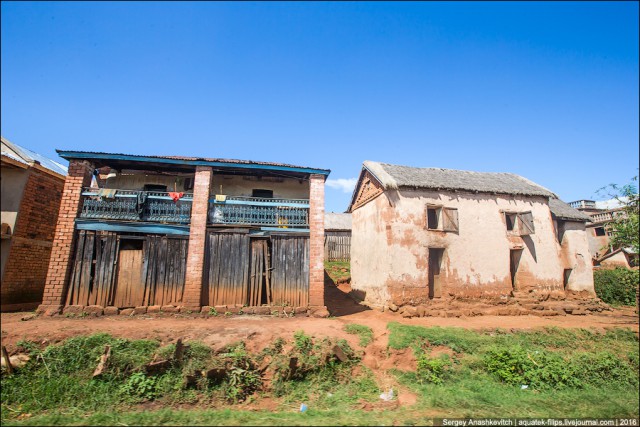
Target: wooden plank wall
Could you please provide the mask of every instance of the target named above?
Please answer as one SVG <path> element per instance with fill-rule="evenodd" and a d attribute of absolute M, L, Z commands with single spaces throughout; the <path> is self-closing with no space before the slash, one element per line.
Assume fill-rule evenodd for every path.
<path fill-rule="evenodd" d="M 144 248 L 142 271 L 145 287 L 141 305 L 177 305 L 182 302 L 186 273 L 186 263 L 188 244 L 188 238 L 168 238 L 164 236 L 147 236 Z"/>
<path fill-rule="evenodd" d="M 122 258 L 128 265 L 119 266 L 121 255 L 120 246 L 122 240 L 127 240 L 127 236 L 120 236 L 115 233 L 79 230 L 73 267 L 66 298 L 66 305 L 97 305 L 106 306 L 115 305 L 121 308 L 144 305 L 177 305 L 182 301 L 185 279 L 188 238 L 168 238 L 164 236 L 145 236 L 140 263 L 130 256 Z M 119 268 L 131 268 L 136 265 L 135 271 L 122 272 L 122 277 L 129 276 L 128 283 L 134 283 L 136 289 L 118 290 Z M 139 280 L 136 274 L 140 275 Z"/>
<path fill-rule="evenodd" d="M 309 236 L 271 235 L 272 248 L 271 259 L 272 263 L 271 290 L 274 304 L 299 307 L 308 305 L 309 291 Z"/>
<path fill-rule="evenodd" d="M 324 244 L 325 260 L 328 261 L 350 261 L 351 231 L 325 231 L 325 240 Z"/>
<path fill-rule="evenodd" d="M 248 287 L 250 256 L 250 240 L 247 233 L 235 232 L 210 232 L 207 237 L 206 266 L 203 294 L 203 304 L 212 306 L 221 305 L 246 304 L 248 299 Z"/>
<path fill-rule="evenodd" d="M 114 273 L 117 259 L 119 240 L 115 233 L 105 232 L 97 233 L 93 231 L 79 230 L 78 234 L 75 257 L 67 294 L 67 305 L 99 305 L 106 306 L 110 304 L 114 295 L 116 277 Z"/>

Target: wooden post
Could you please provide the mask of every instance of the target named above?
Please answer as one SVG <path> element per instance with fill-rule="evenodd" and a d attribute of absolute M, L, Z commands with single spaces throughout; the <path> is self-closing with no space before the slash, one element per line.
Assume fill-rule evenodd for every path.
<path fill-rule="evenodd" d="M 14 370 L 11 364 L 9 356 L 5 346 L 2 346 L 1 350 L 2 352 L 2 357 L 5 359 L 7 370 L 9 374 L 13 374 Z"/>

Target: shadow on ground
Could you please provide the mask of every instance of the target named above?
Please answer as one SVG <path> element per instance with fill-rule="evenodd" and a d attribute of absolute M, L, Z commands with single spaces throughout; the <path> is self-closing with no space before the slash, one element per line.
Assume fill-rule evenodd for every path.
<path fill-rule="evenodd" d="M 324 274 L 325 296 L 325 305 L 330 313 L 331 316 L 337 317 L 349 315 L 361 312 L 371 310 L 371 309 L 356 302 L 353 296 L 349 285 L 345 283 L 339 286 L 338 287 L 325 270 Z"/>

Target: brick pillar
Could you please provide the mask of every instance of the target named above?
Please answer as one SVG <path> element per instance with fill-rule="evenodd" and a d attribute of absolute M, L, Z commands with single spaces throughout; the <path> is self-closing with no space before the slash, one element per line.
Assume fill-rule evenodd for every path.
<path fill-rule="evenodd" d="M 325 306 L 324 301 L 324 191 L 325 175 L 314 174 L 310 176 L 310 210 L 309 214 L 310 228 L 310 256 L 309 275 L 309 306 L 321 307 Z"/>
<path fill-rule="evenodd" d="M 88 161 L 70 160 L 68 171 L 64 186 L 49 264 L 45 284 L 42 304 L 38 308 L 38 313 L 54 314 L 59 313 L 63 306 L 72 263 L 73 251 L 75 241 L 74 222 L 82 207 L 81 191 L 83 187 L 90 187 L 93 167 Z"/>
<path fill-rule="evenodd" d="M 185 284 L 183 300 L 183 306 L 188 309 L 195 310 L 199 310 L 201 306 L 201 301 L 203 282 L 204 258 L 206 238 L 206 233 L 208 206 L 212 173 L 212 167 L 197 166 L 195 175 L 191 216 L 190 231 L 186 270 Z"/>

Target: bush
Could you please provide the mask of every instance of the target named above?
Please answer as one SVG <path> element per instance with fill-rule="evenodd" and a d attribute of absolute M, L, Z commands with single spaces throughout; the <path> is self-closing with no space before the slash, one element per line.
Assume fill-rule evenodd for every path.
<path fill-rule="evenodd" d="M 598 270 L 594 271 L 594 285 L 597 296 L 607 303 L 615 306 L 620 305 L 636 306 L 636 292 L 640 278 L 638 270 L 630 270 L 622 268 L 615 269 Z"/>
<path fill-rule="evenodd" d="M 451 365 L 451 361 L 449 360 L 448 356 L 444 355 L 439 358 L 431 358 L 424 354 L 418 358 L 417 365 L 417 377 L 419 382 L 427 382 L 435 384 L 442 384 L 448 369 Z"/>

